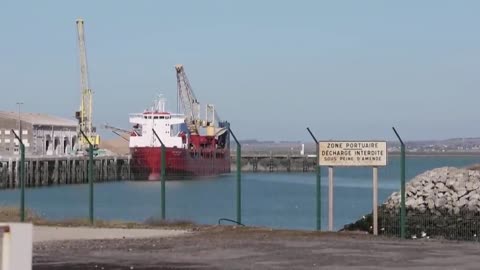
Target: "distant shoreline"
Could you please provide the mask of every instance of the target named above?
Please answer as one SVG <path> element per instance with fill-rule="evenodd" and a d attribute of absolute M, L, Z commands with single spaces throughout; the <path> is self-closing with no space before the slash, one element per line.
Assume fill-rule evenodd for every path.
<path fill-rule="evenodd" d="M 479 156 L 480 158 L 480 152 L 406 152 L 406 156 L 432 157 L 441 156 L 464 157 Z M 400 156 L 401 152 L 389 152 L 388 154 L 392 156 Z"/>
<path fill-rule="evenodd" d="M 410 152 L 406 151 L 406 156 L 430 157 L 442 156 L 449 157 L 447 156 L 458 157 L 465 157 L 480 156 L 480 152 Z M 277 153 L 271 154 L 267 151 L 264 152 L 261 151 L 253 153 L 246 152 L 242 152 L 242 156 L 271 156 L 273 157 L 278 156 L 290 156 L 286 153 Z M 393 152 L 388 152 L 388 156 L 400 156 L 401 153 L 398 150 Z M 304 155 L 310 158 L 315 157 L 315 153 L 311 154 L 306 154 Z M 296 157 L 299 157 L 299 155 L 292 155 Z M 235 151 L 230 152 L 235 154 Z M 234 155 L 231 156 L 234 157 Z"/>

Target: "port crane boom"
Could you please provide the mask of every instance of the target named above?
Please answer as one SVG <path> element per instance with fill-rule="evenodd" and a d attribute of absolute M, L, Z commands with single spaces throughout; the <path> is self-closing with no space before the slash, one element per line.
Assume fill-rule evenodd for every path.
<path fill-rule="evenodd" d="M 112 126 L 106 123 L 102 126 L 106 129 L 109 129 L 118 136 L 122 138 L 128 142 L 129 141 L 128 137 L 122 136 L 121 133 L 127 134 L 129 137 L 132 133 L 132 131 L 130 131 L 123 129 Z"/>
<path fill-rule="evenodd" d="M 99 136 L 95 134 L 95 130 L 93 126 L 93 122 L 92 101 L 93 95 L 92 90 L 89 86 L 88 77 L 88 67 L 87 62 L 85 40 L 84 21 L 81 19 L 77 19 L 76 22 L 78 37 L 79 54 L 81 79 L 81 97 L 80 110 L 76 112 L 76 117 L 79 121 L 78 132 L 78 136 L 81 149 L 86 149 L 88 146 L 88 141 L 84 139 L 80 132 L 81 129 L 86 135 L 91 144 L 98 146 L 99 144 Z"/>
<path fill-rule="evenodd" d="M 132 132 L 128 130 L 112 126 L 107 123 L 106 123 L 102 126 L 106 129 L 109 129 L 113 131 L 125 133 L 130 135 Z"/>

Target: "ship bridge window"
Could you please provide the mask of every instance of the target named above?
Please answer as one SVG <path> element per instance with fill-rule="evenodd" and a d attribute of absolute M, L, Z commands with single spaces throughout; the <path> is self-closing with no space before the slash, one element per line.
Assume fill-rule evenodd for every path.
<path fill-rule="evenodd" d="M 164 116 L 160 116 L 160 119 L 164 119 L 165 117 Z"/>
<path fill-rule="evenodd" d="M 158 116 L 154 116 L 154 119 L 158 119 Z"/>

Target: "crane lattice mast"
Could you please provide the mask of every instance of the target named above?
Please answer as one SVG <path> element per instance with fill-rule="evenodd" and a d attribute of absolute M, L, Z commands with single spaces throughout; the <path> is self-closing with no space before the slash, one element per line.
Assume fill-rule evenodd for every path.
<path fill-rule="evenodd" d="M 186 119 L 188 128 L 191 134 L 199 134 L 200 116 L 200 105 L 192 89 L 186 74 L 184 70 L 183 65 L 175 65 L 177 80 L 177 86 L 179 101 L 181 103 Z"/>
<path fill-rule="evenodd" d="M 95 136 L 94 133 L 92 121 L 92 95 L 93 97 L 92 91 L 89 86 L 88 77 L 88 67 L 87 62 L 85 41 L 84 22 L 81 18 L 76 20 L 78 39 L 79 53 L 81 80 L 81 98 L 80 111 L 75 115 L 79 122 L 79 129 L 83 131 L 89 139 L 92 144 L 98 144 L 98 136 Z M 88 142 L 79 134 L 78 136 L 81 148 L 85 149 L 88 145 Z"/>

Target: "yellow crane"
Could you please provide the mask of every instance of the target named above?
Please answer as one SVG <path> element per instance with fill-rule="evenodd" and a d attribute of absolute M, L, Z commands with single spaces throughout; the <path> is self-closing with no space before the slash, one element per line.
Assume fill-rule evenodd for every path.
<path fill-rule="evenodd" d="M 85 42 L 84 21 L 81 19 L 77 19 L 76 21 L 78 37 L 79 55 L 80 64 L 81 82 L 81 97 L 80 110 L 76 112 L 76 115 L 75 115 L 79 122 L 77 139 L 78 138 L 80 149 L 88 149 L 89 142 L 98 148 L 100 142 L 100 138 L 93 126 L 92 99 L 93 95 L 92 90 L 89 86 L 88 77 L 88 70 L 86 52 Z M 80 134 L 80 129 L 84 132 L 88 139 L 88 141 Z"/>

